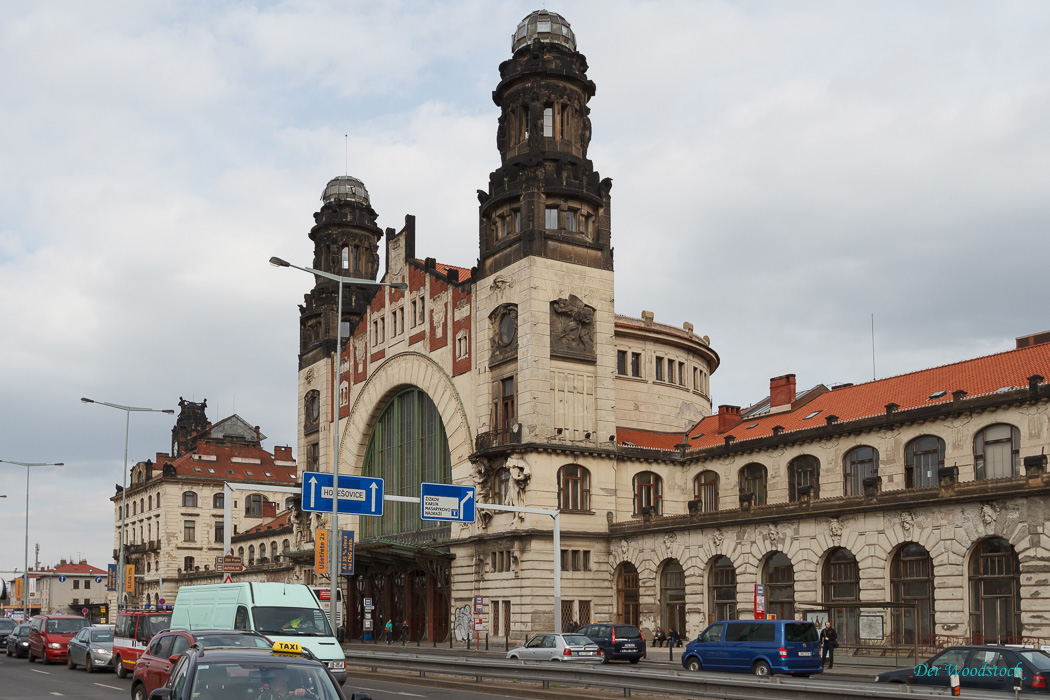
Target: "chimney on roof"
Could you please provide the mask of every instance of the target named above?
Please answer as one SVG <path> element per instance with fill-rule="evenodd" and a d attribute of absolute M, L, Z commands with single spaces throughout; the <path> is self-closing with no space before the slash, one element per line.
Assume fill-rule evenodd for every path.
<path fill-rule="evenodd" d="M 459 280 L 459 269 L 447 269 L 446 275 L 450 284 L 458 284 Z"/>
<path fill-rule="evenodd" d="M 1047 343 L 1050 343 L 1050 330 L 1042 332 L 1019 337 L 1016 338 L 1016 348 L 1019 349 Z"/>
<path fill-rule="evenodd" d="M 720 405 L 718 412 L 718 432 L 723 433 L 730 430 L 742 421 L 740 406 L 724 405 Z"/>
<path fill-rule="evenodd" d="M 770 396 L 769 400 L 770 410 L 774 411 L 775 409 L 788 410 L 796 397 L 796 374 L 787 374 L 770 379 Z"/>
<path fill-rule="evenodd" d="M 64 566 L 67 564 L 67 560 L 63 559 L 60 559 L 60 566 Z"/>

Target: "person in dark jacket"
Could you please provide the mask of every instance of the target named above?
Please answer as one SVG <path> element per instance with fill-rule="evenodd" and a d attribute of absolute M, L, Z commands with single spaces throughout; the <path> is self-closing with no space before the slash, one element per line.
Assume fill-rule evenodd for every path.
<path fill-rule="evenodd" d="M 837 632 L 832 626 L 830 621 L 825 621 L 825 626 L 821 631 L 819 637 L 822 653 L 822 664 L 829 668 L 833 668 L 834 662 L 834 649 L 838 646 L 837 637 Z"/>
<path fill-rule="evenodd" d="M 675 627 L 669 628 L 668 639 L 668 646 L 672 647 L 677 647 L 681 646 L 681 641 L 680 636 Z"/>

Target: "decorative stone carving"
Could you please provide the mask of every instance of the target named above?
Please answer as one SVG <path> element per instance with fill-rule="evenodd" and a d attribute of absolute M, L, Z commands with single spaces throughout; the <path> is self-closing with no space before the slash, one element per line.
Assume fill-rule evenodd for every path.
<path fill-rule="evenodd" d="M 1000 508 L 998 504 L 990 503 L 985 503 L 981 505 L 980 512 L 981 519 L 985 525 L 989 527 L 994 525 L 997 519 Z"/>
<path fill-rule="evenodd" d="M 719 528 L 715 530 L 712 534 L 712 540 L 716 548 L 721 548 L 725 538 L 725 534 L 723 530 Z"/>
<path fill-rule="evenodd" d="M 778 529 L 776 525 L 770 524 L 764 534 L 769 543 L 770 549 L 773 550 L 779 550 L 781 549 L 786 538 L 785 534 Z"/>
<path fill-rule="evenodd" d="M 314 380 L 315 375 L 314 366 L 310 366 L 306 371 L 304 375 L 304 380 L 306 384 L 312 384 Z"/>
<path fill-rule="evenodd" d="M 905 537 L 911 538 L 914 522 L 914 515 L 909 511 L 902 511 L 899 515 L 900 524 Z"/>
<path fill-rule="evenodd" d="M 556 299 L 550 303 L 551 355 L 596 363 L 596 356 L 594 336 L 594 319 L 595 309 L 585 303 L 575 295 L 570 295 L 568 299 Z"/>
<path fill-rule="evenodd" d="M 494 366 L 517 357 L 518 343 L 518 313 L 516 304 L 502 304 L 494 309 L 489 316 L 490 328 L 490 365 Z"/>
<path fill-rule="evenodd" d="M 668 549 L 677 542 L 678 537 L 676 533 L 671 532 L 664 534 L 664 545 L 665 549 Z"/>
<path fill-rule="evenodd" d="M 507 458 L 505 467 L 509 470 L 511 479 L 511 500 L 513 505 L 519 506 L 524 505 L 525 499 L 525 492 L 531 478 L 531 469 L 526 461 L 519 455 L 515 454 Z M 524 519 L 524 513 L 517 513 L 519 519 Z"/>
<path fill-rule="evenodd" d="M 513 283 L 511 279 L 503 276 L 496 276 L 490 286 L 490 290 L 496 292 L 502 292 L 509 288 L 513 287 Z"/>
<path fill-rule="evenodd" d="M 839 546 L 840 544 L 843 531 L 843 524 L 839 518 L 830 518 L 828 522 L 827 528 L 830 538 L 834 545 Z"/>

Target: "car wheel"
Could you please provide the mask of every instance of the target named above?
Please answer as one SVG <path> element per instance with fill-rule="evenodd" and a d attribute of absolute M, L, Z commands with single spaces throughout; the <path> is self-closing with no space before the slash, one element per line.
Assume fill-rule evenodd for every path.
<path fill-rule="evenodd" d="M 71 654 L 67 657 L 67 668 L 70 670 L 75 670 L 77 665 L 73 662 Z"/>
<path fill-rule="evenodd" d="M 114 666 L 117 677 L 122 679 L 128 677 L 128 672 L 119 656 L 116 656 L 114 662 Z"/>
<path fill-rule="evenodd" d="M 6 649 L 6 654 L 9 658 L 10 657 L 12 656 L 12 652 L 10 647 L 9 645 Z"/>
<path fill-rule="evenodd" d="M 133 700 L 147 700 L 144 684 L 140 682 L 133 687 L 132 692 L 132 696 Z"/>
<path fill-rule="evenodd" d="M 47 655 L 46 648 L 41 658 L 43 665 L 50 665 L 51 662 Z"/>
<path fill-rule="evenodd" d="M 702 665 L 699 659 L 695 657 L 691 657 L 687 662 L 686 667 L 690 672 L 698 672 L 702 670 Z"/>
<path fill-rule="evenodd" d="M 90 656 L 87 658 L 87 662 L 85 666 L 86 673 L 94 673 L 96 670 L 94 663 L 91 661 Z"/>
<path fill-rule="evenodd" d="M 767 677 L 771 675 L 771 668 L 767 662 L 760 660 L 754 663 L 751 670 L 754 675 L 762 677 Z"/>
<path fill-rule="evenodd" d="M 511 660 L 519 660 L 519 657 L 516 655 L 512 655 L 508 658 Z"/>
<path fill-rule="evenodd" d="M 31 648 L 30 647 L 27 651 L 27 656 L 29 663 L 33 663 L 35 661 L 35 657 L 33 653 Z"/>

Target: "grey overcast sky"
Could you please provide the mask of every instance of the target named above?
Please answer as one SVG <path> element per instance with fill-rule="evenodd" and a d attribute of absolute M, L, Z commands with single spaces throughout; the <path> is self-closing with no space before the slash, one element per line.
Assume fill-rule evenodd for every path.
<path fill-rule="evenodd" d="M 113 548 L 111 497 L 121 478 L 124 414 L 78 402 L 81 396 L 123 404 L 175 408 L 179 397 L 207 401 L 212 421 L 237 413 L 269 435 L 265 447 L 295 442 L 297 307 L 312 282 L 307 275 L 266 265 L 271 254 L 308 265 L 312 252 L 308 235 L 324 184 L 347 169 L 366 183 L 382 226 L 399 228 L 406 213 L 418 216 L 417 254 L 468 267 L 477 261 L 477 191 L 498 162 L 493 91 L 516 24 L 540 2 L 261 2 L 43 0 L 0 3 L 0 338 L 0 459 L 66 463 L 33 472 L 29 547 L 39 543 L 42 565 L 80 556 L 103 568 Z M 669 325 L 692 321 L 723 358 L 712 380 L 713 402 L 746 405 L 765 396 L 770 377 L 794 371 L 800 386 L 871 379 L 873 312 L 877 376 L 886 376 L 1012 348 L 1015 336 L 1048 329 L 1046 281 L 1050 214 L 1050 2 L 977 2 L 718 2 L 548 2 L 571 22 L 597 87 L 590 154 L 600 175 L 611 177 L 618 312 L 637 317 L 644 308 Z M 22 565 L 25 469 L 0 465 L 0 571 Z M 131 419 L 130 462 L 169 448 L 172 418 L 139 413 Z"/>

